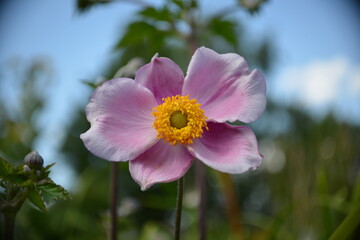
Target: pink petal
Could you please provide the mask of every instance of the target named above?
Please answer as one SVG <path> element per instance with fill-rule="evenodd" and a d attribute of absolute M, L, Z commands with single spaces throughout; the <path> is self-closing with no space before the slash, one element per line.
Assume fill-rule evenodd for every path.
<path fill-rule="evenodd" d="M 184 79 L 183 73 L 181 69 L 171 60 L 167 58 L 160 58 L 155 55 L 150 63 L 145 65 L 138 70 L 136 74 L 135 81 L 141 84 L 153 92 L 158 104 L 162 103 L 162 98 L 165 98 L 169 96 L 173 96 L 181 94 L 181 90 L 183 85 Z"/>
<path fill-rule="evenodd" d="M 142 190 L 146 190 L 151 186 L 156 183 L 173 181 L 183 176 L 190 167 L 192 163 L 193 158 L 187 150 L 183 145 L 178 145 L 174 146 L 161 140 L 155 144 L 152 148 L 145 152 L 135 159 L 129 162 L 130 166 L 130 172 L 133 179 L 140 185 Z"/>
<path fill-rule="evenodd" d="M 231 173 L 241 173 L 251 169 L 255 169 L 261 162 L 262 156 L 259 152 L 256 137 L 250 128 L 243 126 L 239 127 L 231 126 L 225 123 L 220 123 L 208 122 L 209 130 L 204 132 L 201 138 L 195 140 L 193 144 L 188 146 L 188 149 L 192 155 L 206 164 L 211 167 L 222 172 Z"/>
<path fill-rule="evenodd" d="M 265 108 L 266 104 L 266 85 L 264 77 L 259 71 L 255 70 L 249 72 L 247 62 L 240 56 L 233 53 L 223 54 L 219 54 L 208 48 L 201 47 L 194 54 L 189 65 L 188 73 L 185 79 L 183 91 L 182 95 L 190 95 L 190 98 L 195 98 L 201 104 L 206 116 L 210 119 L 214 120 L 218 122 L 233 121 L 239 120 L 243 122 L 250 122 L 255 120 L 261 115 Z"/>
<path fill-rule="evenodd" d="M 125 161 L 133 159 L 153 145 L 157 141 L 157 132 L 152 126 L 154 119 L 151 113 L 153 108 L 157 105 L 153 94 L 146 88 L 131 79 L 124 78 L 109 80 L 96 89 L 89 103 L 86 108 L 87 119 L 91 124 L 91 128 L 80 136 L 88 150 L 99 157 L 112 161 Z"/>

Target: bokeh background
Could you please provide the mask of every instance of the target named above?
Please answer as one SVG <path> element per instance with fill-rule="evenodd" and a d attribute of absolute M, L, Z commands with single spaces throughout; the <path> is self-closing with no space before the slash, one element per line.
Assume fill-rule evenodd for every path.
<path fill-rule="evenodd" d="M 173 59 L 185 72 L 193 51 L 193 45 L 209 47 L 221 53 L 236 52 L 247 59 L 251 68 L 261 69 L 267 78 L 268 92 L 268 105 L 263 117 L 250 125 L 258 137 L 260 150 L 264 157 L 263 164 L 256 171 L 230 176 L 207 168 L 207 239 L 327 239 L 341 222 L 360 202 L 360 14 L 358 1 L 324 0 L 313 1 L 203 0 L 196 1 L 160 0 L 122 0 L 106 1 L 70 0 L 56 1 L 34 0 L 1 0 L 0 5 L 0 155 L 14 163 L 20 163 L 25 155 L 32 149 L 38 150 L 48 164 L 56 162 L 52 174 L 53 180 L 71 191 L 73 200 L 56 202 L 47 213 L 42 213 L 29 204 L 24 205 L 17 216 L 16 239 L 106 239 L 109 226 L 109 163 L 94 156 L 85 149 L 78 135 L 90 128 L 83 113 L 95 85 L 118 74 L 131 76 L 138 67 L 148 62 L 155 53 Z M 119 239 L 172 239 L 176 193 L 176 183 L 157 184 L 144 193 L 130 177 L 127 162 L 119 165 Z M 183 239 L 197 239 L 197 206 L 199 198 L 195 182 L 195 172 L 193 168 L 186 174 L 183 220 Z M 360 227 L 352 233 L 350 239 L 360 239 Z M 188 34 L 197 38 L 189 40 Z"/>

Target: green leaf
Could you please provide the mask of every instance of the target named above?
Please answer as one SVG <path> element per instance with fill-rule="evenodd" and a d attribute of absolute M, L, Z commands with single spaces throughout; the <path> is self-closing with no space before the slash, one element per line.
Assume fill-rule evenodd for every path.
<path fill-rule="evenodd" d="M 112 2 L 109 0 L 76 0 L 77 6 L 77 10 L 81 13 L 82 13 L 88 10 L 94 6 L 95 5 L 100 4 L 104 4 Z"/>
<path fill-rule="evenodd" d="M 152 7 L 149 7 L 139 12 L 140 15 L 144 17 L 149 18 L 156 21 L 161 21 L 170 22 L 174 16 L 174 14 L 170 12 L 168 8 L 165 7 L 161 9 L 157 9 Z"/>
<path fill-rule="evenodd" d="M 353 233 L 356 228 L 360 223 L 360 203 L 358 203 L 358 204 L 347 216 L 334 232 L 329 239 L 330 240 L 341 240 L 346 239 Z"/>
<path fill-rule="evenodd" d="M 18 173 L 13 173 L 8 175 L 7 178 L 8 181 L 12 183 L 14 183 L 18 185 L 20 185 L 25 184 L 25 183 L 28 179 L 23 175 L 22 174 L 17 172 Z"/>
<path fill-rule="evenodd" d="M 236 28 L 235 30 L 236 24 L 233 22 L 228 20 L 224 20 L 218 17 L 215 17 L 210 21 L 209 26 L 209 30 L 213 32 L 214 34 L 219 36 L 221 37 L 233 46 L 236 47 L 238 43 L 237 38 L 237 33 Z"/>
<path fill-rule="evenodd" d="M 42 211 L 47 211 L 47 210 L 44 199 L 43 199 L 38 190 L 33 190 L 28 194 L 28 198 L 31 203 L 35 206 Z"/>
<path fill-rule="evenodd" d="M 171 1 L 181 9 L 184 9 L 185 7 L 183 0 L 173 0 Z"/>
<path fill-rule="evenodd" d="M 119 42 L 117 46 L 119 48 L 125 47 L 131 45 L 135 45 L 141 43 L 147 38 L 150 36 L 154 35 L 157 31 L 157 29 L 152 25 L 146 22 L 140 21 L 136 22 L 134 22 L 129 25 L 125 34 Z"/>
<path fill-rule="evenodd" d="M 41 190 L 41 195 L 47 203 L 61 199 L 66 200 L 71 198 L 71 197 L 68 191 L 66 191 L 63 187 L 52 182 L 48 182 L 43 185 L 39 185 L 38 184 L 37 189 Z"/>
<path fill-rule="evenodd" d="M 50 164 L 43 168 L 44 171 L 45 169 L 45 171 L 50 169 L 50 168 L 56 164 L 57 163 L 54 163 Z"/>
<path fill-rule="evenodd" d="M 25 181 L 20 184 L 17 184 L 21 187 L 29 187 L 33 185 L 34 183 L 35 182 L 31 179 L 29 179 Z"/>
<path fill-rule="evenodd" d="M 82 80 L 82 83 L 86 84 L 88 86 L 93 89 L 96 89 L 98 86 L 94 83 L 86 80 Z"/>
<path fill-rule="evenodd" d="M 1 178 L 5 178 L 5 177 L 13 172 L 13 169 L 10 163 L 4 159 L 0 157 L 0 176 Z"/>

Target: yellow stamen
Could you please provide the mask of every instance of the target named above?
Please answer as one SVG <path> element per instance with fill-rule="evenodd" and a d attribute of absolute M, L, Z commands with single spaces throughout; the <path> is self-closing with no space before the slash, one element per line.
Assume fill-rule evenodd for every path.
<path fill-rule="evenodd" d="M 182 144 L 192 144 L 194 138 L 202 137 L 203 128 L 208 129 L 206 122 L 206 117 L 203 110 L 200 108 L 201 104 L 197 103 L 196 99 L 189 99 L 189 96 L 183 96 L 178 95 L 170 97 L 163 98 L 163 103 L 155 108 L 152 113 L 155 118 L 153 126 L 158 131 L 158 138 L 162 138 L 166 141 L 173 145 Z"/>

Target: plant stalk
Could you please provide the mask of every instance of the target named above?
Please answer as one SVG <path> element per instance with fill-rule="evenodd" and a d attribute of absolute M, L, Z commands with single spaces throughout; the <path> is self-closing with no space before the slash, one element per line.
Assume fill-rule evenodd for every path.
<path fill-rule="evenodd" d="M 178 181 L 178 186 L 177 190 L 178 192 L 177 196 L 176 213 L 175 232 L 175 240 L 180 240 L 181 221 L 182 207 L 183 198 L 184 184 L 184 177 L 181 177 Z"/>
<path fill-rule="evenodd" d="M 118 185 L 118 166 L 117 162 L 111 162 L 110 165 L 110 182 L 111 180 L 110 189 L 110 219 L 111 223 L 110 228 L 110 239 L 113 240 L 117 240 L 117 205 Z"/>
<path fill-rule="evenodd" d="M 4 240 L 14 240 L 14 234 L 15 224 L 16 212 L 14 211 L 4 211 Z"/>
<path fill-rule="evenodd" d="M 205 240 L 206 238 L 206 190 L 205 171 L 205 167 L 203 163 L 199 161 L 196 161 L 196 180 L 198 187 L 200 196 L 198 208 L 198 223 L 199 239 L 201 240 Z"/>

